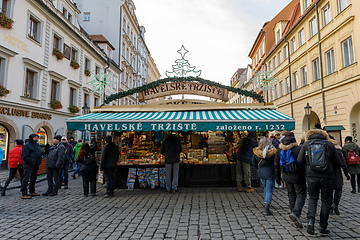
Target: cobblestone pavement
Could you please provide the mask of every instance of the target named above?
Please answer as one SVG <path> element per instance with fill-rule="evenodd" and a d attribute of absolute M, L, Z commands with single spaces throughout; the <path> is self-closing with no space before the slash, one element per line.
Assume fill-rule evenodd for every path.
<path fill-rule="evenodd" d="M 98 184 L 98 196 L 92 197 L 83 197 L 81 177 L 75 180 L 71 179 L 68 190 L 61 189 L 56 197 L 37 197 L 27 200 L 20 199 L 20 193 L 18 188 L 8 190 L 5 197 L 0 197 L 0 239 L 314 239 L 320 236 L 313 237 L 307 234 L 305 229 L 297 229 L 289 218 L 289 211 L 287 207 L 287 197 L 285 189 L 278 189 L 274 190 L 273 207 L 274 216 L 263 216 L 263 205 L 262 188 L 258 188 L 252 193 L 237 193 L 234 188 L 182 188 L 179 193 L 170 194 L 161 189 L 137 189 L 133 191 L 123 189 L 115 191 L 115 198 L 102 198 L 106 188 Z M 330 236 L 322 239 L 360 239 L 360 193 L 350 194 L 350 183 L 346 182 L 340 209 L 341 216 L 330 216 L 329 227 L 332 232 Z M 36 184 L 36 192 L 43 193 L 47 189 L 46 180 Z M 318 233 L 318 223 L 315 229 Z M 306 216 L 304 211 L 302 218 Z"/>

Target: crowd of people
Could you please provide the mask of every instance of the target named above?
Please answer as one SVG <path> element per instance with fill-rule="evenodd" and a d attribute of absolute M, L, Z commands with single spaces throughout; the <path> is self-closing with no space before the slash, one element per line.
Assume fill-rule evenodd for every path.
<path fill-rule="evenodd" d="M 308 192 L 307 232 L 313 236 L 315 233 L 315 219 L 317 204 L 320 196 L 321 204 L 319 231 L 322 235 L 329 235 L 328 222 L 330 211 L 340 216 L 339 206 L 342 193 L 343 179 L 343 173 L 347 180 L 351 179 L 352 193 L 360 192 L 360 158 L 359 160 L 360 149 L 358 145 L 352 141 L 352 137 L 349 136 L 345 138 L 345 143 L 343 147 L 317 123 L 314 128 L 308 131 L 304 139 L 302 139 L 300 145 L 298 145 L 293 132 L 287 132 L 282 135 L 278 134 L 269 137 L 265 136 L 259 140 L 259 144 L 256 140 L 256 134 L 250 132 L 247 137 L 242 140 L 237 150 L 236 159 L 237 172 L 236 176 L 237 182 L 237 190 L 240 192 L 244 191 L 242 181 L 244 177 L 246 192 L 252 192 L 250 170 L 250 165 L 256 166 L 259 177 L 264 188 L 265 215 L 273 215 L 270 209 L 275 183 L 279 185 L 285 183 L 288 195 L 290 213 L 289 217 L 298 228 L 304 228 L 300 218 Z"/>
<path fill-rule="evenodd" d="M 256 132 L 248 132 L 247 136 L 242 139 L 236 151 L 236 178 L 237 192 L 253 192 L 251 180 L 251 165 L 255 166 L 258 172 L 258 176 L 264 188 L 265 215 L 272 215 L 271 206 L 275 183 L 286 186 L 288 196 L 290 213 L 289 217 L 297 227 L 304 228 L 300 218 L 308 193 L 307 232 L 314 235 L 316 231 L 314 227 L 317 204 L 320 196 L 321 200 L 320 223 L 319 232 L 324 235 L 329 234 L 328 221 L 330 212 L 340 215 L 339 205 L 342 193 L 343 179 L 343 173 L 347 180 L 351 180 L 352 193 L 360 192 L 360 147 L 352 141 L 352 137 L 347 136 L 343 147 L 317 123 L 313 129 L 309 130 L 298 146 L 293 132 L 287 132 L 282 135 L 264 136 L 258 143 Z M 46 160 L 48 189 L 42 196 L 56 196 L 61 187 L 68 188 L 68 174 L 69 168 L 74 168 L 74 161 L 78 166 L 71 176 L 75 179 L 77 174 L 82 176 L 84 196 L 96 196 L 96 176 L 99 168 L 95 156 L 97 145 L 95 138 L 91 138 L 90 144 L 84 143 L 81 139 L 77 141 L 71 136 L 68 141 L 66 137 L 58 135 L 52 139 L 53 145 L 46 150 Z M 39 136 L 32 133 L 24 146 L 23 140 L 16 139 L 16 146 L 8 153 L 9 167 L 9 176 L 0 194 L 5 197 L 7 187 L 18 171 L 20 176 L 22 199 L 29 199 L 40 194 L 35 192 L 35 184 L 42 159 L 42 154 L 38 140 Z M 166 183 L 166 191 L 173 193 L 178 193 L 178 176 L 181 148 L 181 144 L 176 135 L 169 133 L 161 145 L 161 154 L 165 155 Z M 112 136 L 106 136 L 105 141 L 106 143 L 102 150 L 99 164 L 100 172 L 104 174 L 106 183 L 106 197 L 114 197 L 114 171 L 120 154 L 118 148 L 112 141 Z"/>

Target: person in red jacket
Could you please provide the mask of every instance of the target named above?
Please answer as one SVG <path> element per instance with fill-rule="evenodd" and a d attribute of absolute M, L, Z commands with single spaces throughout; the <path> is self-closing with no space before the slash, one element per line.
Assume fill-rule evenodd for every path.
<path fill-rule="evenodd" d="M 23 140 L 19 139 L 16 139 L 15 141 L 17 145 L 12 149 L 9 151 L 8 156 L 9 167 L 10 169 L 9 176 L 5 184 L 1 193 L 1 196 L 5 196 L 5 192 L 8 186 L 11 181 L 15 176 L 16 172 L 18 171 L 20 175 L 20 183 L 22 182 L 23 176 L 23 161 L 21 158 L 23 144 Z"/>

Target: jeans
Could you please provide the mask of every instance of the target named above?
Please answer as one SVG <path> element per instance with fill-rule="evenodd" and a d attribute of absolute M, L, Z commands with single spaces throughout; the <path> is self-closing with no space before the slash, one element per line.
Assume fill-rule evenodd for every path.
<path fill-rule="evenodd" d="M 286 187 L 288 192 L 289 204 L 290 210 L 298 217 L 300 217 L 302 210 L 303 207 L 305 203 L 307 193 L 306 192 L 306 182 L 300 183 L 299 184 L 295 183 L 291 183 L 287 182 Z"/>
<path fill-rule="evenodd" d="M 307 178 L 308 186 L 309 197 L 308 208 L 308 212 L 307 217 L 310 221 L 310 219 L 315 220 L 317 204 L 319 198 L 319 194 L 321 191 L 321 200 L 320 223 L 320 228 L 326 229 L 328 225 L 328 220 L 330 212 L 330 208 L 332 199 L 333 185 L 333 179 L 321 178 Z"/>
<path fill-rule="evenodd" d="M 179 163 L 169 163 L 165 164 L 165 174 L 166 190 L 168 191 L 173 190 L 177 190 L 178 186 L 179 167 Z M 171 178 L 171 173 L 172 175 L 172 181 Z"/>
<path fill-rule="evenodd" d="M 37 177 L 39 166 L 33 167 L 27 166 L 25 167 L 24 165 L 24 175 L 21 187 L 22 195 L 23 196 L 29 195 L 27 193 L 27 188 L 29 180 L 30 180 L 29 188 L 29 192 L 31 193 L 35 193 L 35 185 Z"/>
<path fill-rule="evenodd" d="M 77 162 L 77 167 L 73 174 L 75 176 L 77 174 L 81 175 L 80 174 L 80 170 L 81 164 L 80 162 Z"/>
<path fill-rule="evenodd" d="M 356 182 L 355 184 L 356 180 L 355 182 L 356 179 L 355 179 L 357 175 L 357 180 L 358 189 L 360 189 L 360 174 L 350 174 L 351 180 L 350 178 L 352 189 L 355 190 L 356 188 Z"/>
<path fill-rule="evenodd" d="M 83 182 L 83 187 L 84 195 L 88 195 L 89 193 L 89 185 L 90 183 L 90 188 L 91 194 L 96 194 L 96 178 L 97 170 L 93 170 L 87 171 L 82 170 L 81 173 L 82 178 Z"/>
<path fill-rule="evenodd" d="M 251 188 L 251 165 L 248 163 L 242 162 L 238 160 L 236 162 L 236 181 L 237 187 L 238 189 L 242 189 L 242 181 L 244 175 L 245 184 L 247 188 Z"/>
<path fill-rule="evenodd" d="M 275 184 L 275 179 L 262 179 L 264 178 L 260 179 L 264 187 L 264 197 L 265 203 L 267 203 L 271 204 L 272 200 L 272 197 Z"/>
<path fill-rule="evenodd" d="M 114 179 L 113 177 L 114 173 L 114 169 L 112 168 L 106 168 L 108 169 L 104 169 L 104 173 L 105 179 L 107 190 L 106 194 L 109 195 L 113 195 L 114 193 Z"/>
<path fill-rule="evenodd" d="M 65 182 L 63 183 L 68 183 L 68 177 L 69 163 L 65 163 L 62 169 L 61 170 L 60 181 Z"/>
<path fill-rule="evenodd" d="M 23 168 L 10 168 L 9 175 L 7 180 L 3 188 L 3 192 L 5 192 L 5 191 L 13 178 L 14 178 L 17 171 L 19 171 L 20 178 L 20 182 L 21 184 L 24 176 L 24 172 Z"/>
<path fill-rule="evenodd" d="M 50 193 L 57 193 L 57 192 L 60 187 L 60 169 L 58 168 L 47 168 L 47 176 L 48 188 L 47 192 Z"/>
<path fill-rule="evenodd" d="M 340 188 L 334 189 L 332 196 L 332 203 L 336 206 L 338 207 L 339 205 L 342 194 L 342 192 L 343 190 L 341 186 Z"/>

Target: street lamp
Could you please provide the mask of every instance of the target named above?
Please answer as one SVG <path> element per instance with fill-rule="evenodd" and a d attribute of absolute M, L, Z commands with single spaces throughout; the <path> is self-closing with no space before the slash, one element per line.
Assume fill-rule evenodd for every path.
<path fill-rule="evenodd" d="M 88 114 L 90 111 L 90 107 L 87 106 L 87 103 L 84 103 L 86 104 L 82 107 L 83 113 L 84 115 Z"/>
<path fill-rule="evenodd" d="M 308 102 L 305 108 L 304 106 L 305 112 L 306 117 L 307 115 L 308 121 L 308 130 L 310 130 L 310 120 L 311 110 L 312 108 L 309 104 Z"/>

